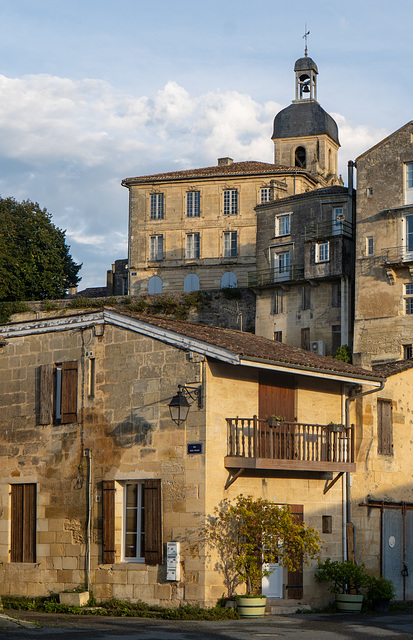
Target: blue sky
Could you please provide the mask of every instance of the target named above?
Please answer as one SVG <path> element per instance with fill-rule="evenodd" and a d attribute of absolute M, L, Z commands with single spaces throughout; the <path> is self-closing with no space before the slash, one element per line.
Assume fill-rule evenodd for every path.
<path fill-rule="evenodd" d="M 0 0 L 0 195 L 37 201 L 51 212 L 55 223 L 66 230 L 73 257 L 83 264 L 81 286 L 104 286 L 106 270 L 115 259 L 126 257 L 128 195 L 119 182 L 125 177 L 214 164 L 219 156 L 230 156 L 237 160 L 272 161 L 272 121 L 278 110 L 288 105 L 294 97 L 293 63 L 304 52 L 304 24 L 310 30 L 309 53 L 319 68 L 318 100 L 335 117 L 341 133 L 340 170 L 345 175 L 346 163 L 412 118 L 412 83 L 411 78 L 413 2 L 402 0 L 392 3 L 381 0 L 338 1 L 326 0 L 283 2 L 276 0 L 210 0 L 206 2 L 183 0 Z"/>

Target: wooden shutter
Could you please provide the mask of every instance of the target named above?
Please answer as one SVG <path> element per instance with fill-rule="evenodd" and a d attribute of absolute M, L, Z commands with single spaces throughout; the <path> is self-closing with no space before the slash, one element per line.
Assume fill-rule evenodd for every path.
<path fill-rule="evenodd" d="M 145 480 L 143 486 L 145 510 L 145 563 L 151 565 L 162 564 L 162 514 L 161 491 L 161 479 L 155 479 L 153 480 Z"/>
<path fill-rule="evenodd" d="M 103 481 L 103 559 L 103 563 L 111 564 L 115 562 L 115 481 Z"/>
<path fill-rule="evenodd" d="M 54 368 L 53 365 L 40 365 L 40 387 L 39 410 L 39 425 L 46 425 L 51 424 L 52 420 L 53 389 L 53 372 Z"/>
<path fill-rule="evenodd" d="M 303 562 L 301 559 L 301 565 L 299 569 L 293 572 L 288 570 L 287 587 L 287 599 L 299 599 L 303 598 Z M 303 505 L 290 505 L 291 512 L 293 519 L 296 523 L 303 523 Z"/>
<path fill-rule="evenodd" d="M 301 329 L 301 348 L 308 351 L 310 350 L 310 328 L 305 328 Z"/>
<path fill-rule="evenodd" d="M 76 361 L 62 363 L 61 397 L 61 423 L 64 424 L 72 423 L 77 421 L 77 396 L 78 366 Z"/>
<path fill-rule="evenodd" d="M 36 559 L 36 484 L 19 484 L 11 486 L 11 562 L 28 562 L 33 563 Z"/>
<path fill-rule="evenodd" d="M 378 437 L 378 453 L 384 455 L 392 455 L 393 442 L 392 441 L 392 404 L 390 400 L 377 399 Z"/>

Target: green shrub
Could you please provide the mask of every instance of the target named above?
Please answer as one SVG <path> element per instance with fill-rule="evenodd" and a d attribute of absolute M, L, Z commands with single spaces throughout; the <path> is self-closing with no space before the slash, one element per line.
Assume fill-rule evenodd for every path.
<path fill-rule="evenodd" d="M 25 313 L 31 311 L 30 306 L 26 302 L 14 301 L 12 302 L 0 302 L 0 322 L 5 323 L 9 322 L 12 315 L 18 313 Z"/>

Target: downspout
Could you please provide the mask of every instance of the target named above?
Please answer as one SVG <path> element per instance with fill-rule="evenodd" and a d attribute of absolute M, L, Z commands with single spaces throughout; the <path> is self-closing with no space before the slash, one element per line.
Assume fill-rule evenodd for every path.
<path fill-rule="evenodd" d="M 86 590 L 90 592 L 90 579 L 91 557 L 91 533 L 92 511 L 92 454 L 91 449 L 84 450 L 88 460 L 88 481 L 87 502 L 88 500 L 87 509 L 87 533 L 86 556 Z"/>
<path fill-rule="evenodd" d="M 347 488 L 346 477 L 343 473 L 341 480 L 342 484 L 342 549 L 343 561 L 347 561 L 347 493 Z M 341 418 L 342 424 L 346 424 L 346 400 L 345 387 L 343 384 L 342 388 L 341 401 Z"/>
<path fill-rule="evenodd" d="M 364 391 L 358 391 L 361 387 L 361 385 L 356 385 L 351 388 L 345 402 L 345 425 L 348 429 L 350 426 L 350 403 L 352 401 L 373 393 L 377 393 L 383 390 L 386 380 L 384 380 L 380 383 L 380 387 Z M 351 523 L 351 496 L 350 473 L 346 471 L 346 478 L 345 482 L 346 486 L 346 523 Z M 347 560 L 347 547 L 343 551 L 343 555 Z M 354 540 L 354 550 L 356 550 L 355 539 Z M 356 437 L 354 433 L 352 437 Z"/>

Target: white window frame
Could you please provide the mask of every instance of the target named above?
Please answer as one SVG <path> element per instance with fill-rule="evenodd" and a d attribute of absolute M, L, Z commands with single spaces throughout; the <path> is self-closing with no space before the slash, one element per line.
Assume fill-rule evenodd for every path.
<path fill-rule="evenodd" d="M 288 249 L 273 253 L 273 266 L 274 282 L 281 281 L 289 280 L 291 272 L 291 253 Z"/>
<path fill-rule="evenodd" d="M 198 232 L 192 233 L 186 234 L 186 246 L 185 250 L 186 260 L 200 259 L 200 233 Z"/>
<path fill-rule="evenodd" d="M 328 242 L 318 243 L 315 246 L 315 262 L 318 263 L 325 263 L 329 262 L 330 258 L 330 243 L 327 241 Z"/>
<path fill-rule="evenodd" d="M 408 283 L 404 285 L 404 311 L 406 315 L 413 315 L 413 284 L 409 283 Z"/>
<path fill-rule="evenodd" d="M 366 256 L 373 256 L 374 254 L 374 237 L 372 236 L 367 236 L 365 240 L 366 240 Z"/>
<path fill-rule="evenodd" d="M 262 187 L 260 190 L 260 203 L 263 204 L 271 201 L 271 187 Z"/>
<path fill-rule="evenodd" d="M 405 163 L 404 179 L 405 191 L 405 205 L 413 204 L 413 162 Z"/>
<path fill-rule="evenodd" d="M 238 236 L 237 231 L 225 231 L 223 234 L 223 258 L 236 258 L 238 254 Z"/>
<path fill-rule="evenodd" d="M 123 487 L 123 506 L 122 529 L 122 558 L 123 562 L 141 563 L 145 563 L 145 552 L 144 547 L 142 550 L 142 539 L 144 539 L 145 533 L 144 510 L 145 510 L 144 499 L 144 485 L 143 481 L 133 480 L 124 482 Z M 136 504 L 133 508 L 137 510 L 136 526 L 136 530 L 132 531 L 127 531 L 127 501 L 128 487 L 133 485 L 138 487 Z M 127 535 L 132 535 L 136 536 L 136 555 L 132 556 L 127 555 L 126 548 L 127 550 Z"/>
<path fill-rule="evenodd" d="M 402 218 L 402 251 L 403 259 L 409 261 L 413 259 L 413 215 L 407 215 Z"/>
<path fill-rule="evenodd" d="M 164 252 L 163 243 L 163 234 L 156 234 L 149 237 L 150 244 L 149 249 L 149 257 L 150 261 L 163 261 L 163 250 Z"/>
<path fill-rule="evenodd" d="M 200 217 L 200 191 L 188 191 L 186 195 L 186 217 Z"/>
<path fill-rule="evenodd" d="M 287 213 L 285 214 L 280 214 L 275 217 L 275 236 L 278 237 L 289 236 L 291 232 L 291 217 L 292 213 Z"/>
<path fill-rule="evenodd" d="M 163 219 L 164 217 L 164 193 L 151 193 L 150 196 L 150 220 Z"/>
<path fill-rule="evenodd" d="M 225 189 L 223 193 L 223 215 L 238 215 L 238 189 Z"/>
<path fill-rule="evenodd" d="M 344 228 L 345 217 L 339 220 L 337 218 L 339 215 L 340 217 L 345 216 L 344 207 L 343 206 L 339 207 L 333 207 L 332 212 L 332 235 L 342 235 Z"/>

